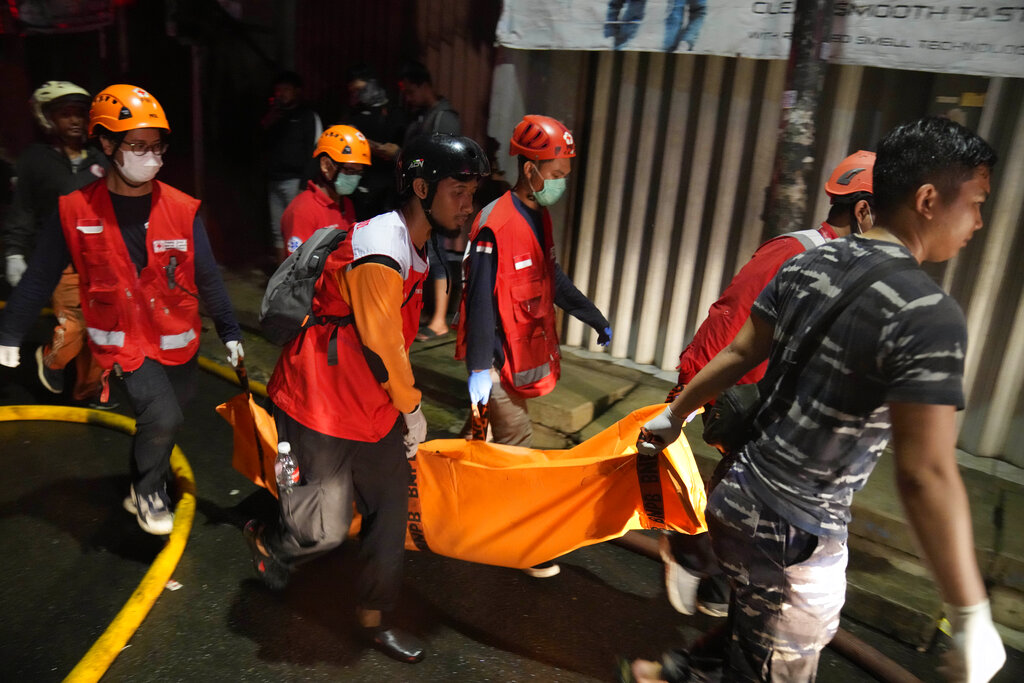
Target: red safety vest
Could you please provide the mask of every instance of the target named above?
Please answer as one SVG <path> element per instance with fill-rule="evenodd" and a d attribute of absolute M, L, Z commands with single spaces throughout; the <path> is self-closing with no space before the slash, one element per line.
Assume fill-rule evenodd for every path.
<path fill-rule="evenodd" d="M 551 392 L 560 376 L 560 354 L 554 306 L 554 283 L 555 263 L 551 219 L 546 208 L 541 211 L 547 250 L 542 249 L 528 223 L 516 208 L 510 191 L 482 210 L 475 220 L 470 235 L 470 244 L 474 241 L 482 228 L 486 226 L 495 235 L 498 263 L 494 294 L 501 326 L 504 334 L 503 347 L 505 361 L 500 370 L 502 385 L 506 390 L 525 398 L 541 396 Z M 465 357 L 465 296 L 460 305 L 456 353 L 457 360 Z"/>
<path fill-rule="evenodd" d="M 289 254 L 293 252 L 319 229 L 325 227 L 333 227 L 347 231 L 356 222 L 354 206 L 350 198 L 346 196 L 340 197 L 340 202 L 336 203 L 329 198 L 325 191 L 312 181 L 308 181 L 306 189 L 299 193 L 286 209 L 281 218 L 281 227 L 286 249 Z"/>
<path fill-rule="evenodd" d="M 400 415 L 381 383 L 387 380 L 382 363 L 369 361 L 355 325 L 351 320 L 352 310 L 342 297 L 332 273 L 345 268 L 352 263 L 354 248 L 361 258 L 375 254 L 388 256 L 405 265 L 402 316 L 404 343 L 407 352 L 417 334 L 422 306 L 422 284 L 428 273 L 425 259 L 414 265 L 408 255 L 397 252 L 412 249 L 407 230 L 395 211 L 356 224 L 328 259 L 314 295 L 313 311 L 317 316 L 343 319 L 339 322 L 311 326 L 284 347 L 268 386 L 268 393 L 274 404 L 306 427 L 327 435 L 356 441 L 377 442 L 387 435 Z M 402 242 L 394 237 L 402 235 L 400 231 L 406 231 Z"/>
<path fill-rule="evenodd" d="M 147 357 L 166 365 L 181 365 L 197 354 L 201 329 L 195 280 L 193 226 L 200 202 L 184 193 L 154 180 L 150 215 L 146 234 L 147 264 L 137 275 L 117 222 L 106 181 L 101 179 L 59 199 L 59 213 L 66 243 L 80 280 L 79 288 L 91 352 L 99 364 L 108 371 L 116 365 L 126 372 L 136 370 Z"/>

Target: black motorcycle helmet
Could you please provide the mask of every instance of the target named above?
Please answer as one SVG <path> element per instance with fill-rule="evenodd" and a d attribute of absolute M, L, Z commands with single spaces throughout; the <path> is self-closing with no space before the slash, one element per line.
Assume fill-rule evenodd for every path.
<path fill-rule="evenodd" d="M 429 188 L 427 197 L 421 200 L 424 210 L 428 215 L 437 184 L 442 179 L 452 177 L 487 176 L 490 172 L 489 162 L 482 148 L 471 138 L 438 133 L 416 137 L 402 149 L 396 164 L 396 178 L 399 195 L 404 200 L 413 195 L 413 179 L 422 178 L 427 182 Z"/>

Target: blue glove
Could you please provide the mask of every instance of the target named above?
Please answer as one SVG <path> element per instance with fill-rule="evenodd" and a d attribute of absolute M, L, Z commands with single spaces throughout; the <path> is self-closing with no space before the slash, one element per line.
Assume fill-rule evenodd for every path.
<path fill-rule="evenodd" d="M 612 330 L 610 326 L 604 328 L 603 332 L 599 332 L 597 342 L 600 346 L 604 347 L 608 345 L 612 338 Z"/>
<path fill-rule="evenodd" d="M 468 381 L 468 387 L 471 403 L 475 405 L 488 403 L 493 384 L 490 374 L 490 370 L 471 371 Z"/>

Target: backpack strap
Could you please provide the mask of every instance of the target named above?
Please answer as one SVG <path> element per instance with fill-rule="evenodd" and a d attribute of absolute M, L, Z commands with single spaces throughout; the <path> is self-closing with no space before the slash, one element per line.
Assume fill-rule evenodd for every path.
<path fill-rule="evenodd" d="M 332 316 L 316 317 L 310 324 L 331 324 L 334 326 L 328 340 L 327 354 L 328 366 L 333 366 L 338 364 L 338 356 L 337 335 L 340 328 L 354 323 L 354 314 L 350 313 L 346 315 L 338 317 Z M 413 287 L 408 295 L 402 303 L 402 307 L 409 303 L 417 290 Z M 310 326 L 303 324 L 304 329 Z"/>

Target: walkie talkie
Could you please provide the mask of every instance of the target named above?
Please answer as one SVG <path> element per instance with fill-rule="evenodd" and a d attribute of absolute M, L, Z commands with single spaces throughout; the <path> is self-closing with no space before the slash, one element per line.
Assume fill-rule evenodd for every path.
<path fill-rule="evenodd" d="M 168 283 L 168 288 L 172 290 L 176 288 L 175 273 L 178 264 L 176 256 L 172 255 L 169 259 L 169 263 L 166 268 Z"/>

